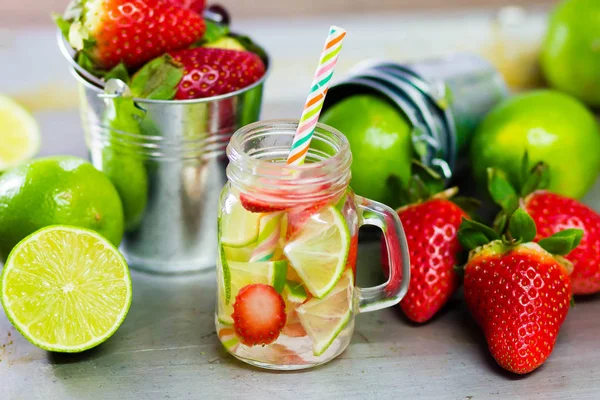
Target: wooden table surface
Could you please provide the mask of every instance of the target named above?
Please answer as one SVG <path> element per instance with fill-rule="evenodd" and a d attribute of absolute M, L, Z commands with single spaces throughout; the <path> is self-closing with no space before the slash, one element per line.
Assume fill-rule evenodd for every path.
<path fill-rule="evenodd" d="M 422 399 L 597 399 L 600 388 L 600 345 L 600 297 L 580 299 L 561 330 L 554 353 L 543 367 L 526 377 L 517 377 L 501 370 L 490 356 L 482 336 L 467 312 L 459 294 L 431 323 L 419 327 L 409 323 L 396 308 L 359 315 L 351 345 L 339 358 L 319 368 L 296 373 L 275 373 L 250 367 L 232 358 L 220 347 L 214 328 L 215 277 L 213 272 L 182 277 L 153 276 L 133 271 L 134 296 L 130 313 L 119 331 L 103 345 L 82 354 L 64 355 L 45 352 L 28 343 L 10 324 L 0 310 L 0 400 L 59 399 L 237 399 L 241 398 L 314 399 L 379 399 L 383 398 Z M 0 34 L 0 57 L 14 62 L 0 64 L 0 92 L 9 92 L 34 109 L 43 133 L 42 155 L 57 154 L 86 155 L 74 99 L 75 88 L 53 44 L 50 31 L 19 31 L 3 41 Z M 269 29 L 252 26 L 259 36 L 267 42 L 278 63 L 268 84 L 264 118 L 295 116 L 301 104 L 305 82 L 315 66 L 288 52 L 283 42 L 268 36 Z M 382 282 L 378 264 L 377 243 L 363 243 L 359 249 L 359 285 Z M 349 46 L 346 55 L 350 60 L 382 50 L 369 48 L 367 37 Z M 285 72 L 288 66 L 296 69 L 299 83 L 290 82 L 291 92 L 280 90 L 288 77 Z M 22 43 L 35 47 L 43 57 L 44 63 L 29 63 L 31 50 L 20 49 Z M 600 184 L 586 199 L 592 205 L 600 205 Z M 307 26 L 290 27 L 291 32 L 303 32 Z M 361 32 L 377 32 L 356 23 Z M 322 34 L 310 39 L 319 45 Z"/>

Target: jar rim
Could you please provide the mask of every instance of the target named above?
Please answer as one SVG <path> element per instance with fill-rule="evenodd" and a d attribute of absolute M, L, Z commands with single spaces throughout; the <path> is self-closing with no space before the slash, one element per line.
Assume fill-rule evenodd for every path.
<path fill-rule="evenodd" d="M 326 197 L 330 197 L 347 189 L 351 176 L 350 166 L 352 161 L 352 156 L 347 138 L 338 130 L 322 123 L 317 124 L 313 138 L 332 151 L 324 151 L 320 146 L 311 146 L 307 154 L 310 162 L 300 165 L 288 165 L 284 162 L 299 124 L 297 120 L 285 119 L 261 121 L 241 127 L 232 137 L 226 151 L 230 162 L 227 168 L 227 175 L 231 184 L 241 192 L 268 203 L 287 204 L 310 203 Z"/>
<path fill-rule="evenodd" d="M 332 127 L 319 122 L 316 127 L 315 132 L 318 136 L 320 130 L 329 134 L 339 142 L 339 148 L 334 156 L 315 162 L 298 165 L 289 165 L 281 163 L 274 163 L 254 157 L 247 153 L 242 147 L 242 142 L 241 137 L 264 130 L 271 129 L 281 131 L 291 131 L 295 132 L 299 124 L 298 120 L 290 119 L 274 119 L 259 121 L 246 125 L 234 133 L 227 147 L 227 155 L 230 161 L 236 163 L 245 164 L 250 168 L 262 165 L 266 167 L 275 166 L 279 169 L 288 169 L 291 171 L 306 171 L 322 169 L 323 167 L 334 166 L 350 166 L 352 156 L 350 150 L 350 146 L 346 136 L 336 129 Z"/>

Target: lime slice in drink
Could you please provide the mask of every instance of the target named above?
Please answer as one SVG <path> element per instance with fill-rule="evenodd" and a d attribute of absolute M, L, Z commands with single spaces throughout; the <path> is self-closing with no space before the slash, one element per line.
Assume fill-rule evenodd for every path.
<path fill-rule="evenodd" d="M 315 297 L 322 298 L 327 295 L 340 278 L 345 267 L 350 241 L 350 235 L 344 219 L 340 212 L 333 206 L 328 206 L 310 217 L 302 228 L 284 248 L 284 253 L 307 288 Z"/>
<path fill-rule="evenodd" d="M 277 292 L 281 293 L 286 281 L 287 265 L 287 261 L 261 262 L 240 262 L 230 261 L 222 257 L 221 262 L 221 268 L 218 268 L 218 277 L 220 288 L 220 292 L 218 308 L 218 320 L 225 324 L 232 324 L 233 304 L 240 289 L 247 285 L 256 283 L 272 285 Z"/>
<path fill-rule="evenodd" d="M 224 210 L 219 222 L 220 226 L 221 243 L 226 246 L 235 248 L 246 247 L 256 242 L 259 234 L 260 220 L 263 214 L 250 212 L 245 209 L 237 197 L 230 195 L 224 202 Z"/>
<path fill-rule="evenodd" d="M 250 258 L 251 258 L 252 254 L 256 247 L 254 244 L 249 246 L 236 248 L 237 247 L 233 247 L 223 246 L 223 251 L 227 260 L 239 262 L 249 262 Z"/>
<path fill-rule="evenodd" d="M 313 342 L 313 354 L 318 357 L 325 352 L 343 329 L 345 328 L 352 314 L 353 294 L 354 282 L 352 270 L 348 269 L 342 276 L 335 287 L 325 298 L 321 299 L 314 298 L 296 308 L 297 313 L 300 321 L 305 330 Z"/>
<path fill-rule="evenodd" d="M 219 330 L 218 335 L 219 338 L 224 347 L 231 353 L 235 353 L 240 343 L 240 341 L 232 327 L 226 327 Z"/>
<path fill-rule="evenodd" d="M 40 137 L 39 128 L 33 116 L 20 105 L 7 97 L 0 95 L 0 172 L 19 163 L 33 158 L 39 149 L 40 141 Z"/>
<path fill-rule="evenodd" d="M 120 326 L 129 310 L 132 294 L 132 289 L 128 266 L 120 253 L 110 242 L 95 232 L 85 229 L 66 226 L 51 226 L 40 230 L 22 240 L 12 251 L 8 258 L 2 274 L 1 300 L 7 316 L 14 326 L 32 343 L 42 349 L 59 352 L 79 352 L 94 347 L 108 339 Z"/>
<path fill-rule="evenodd" d="M 303 303 L 307 298 L 307 294 L 302 284 L 302 283 L 295 282 L 290 280 L 287 280 L 283 289 L 284 299 L 292 303 Z"/>

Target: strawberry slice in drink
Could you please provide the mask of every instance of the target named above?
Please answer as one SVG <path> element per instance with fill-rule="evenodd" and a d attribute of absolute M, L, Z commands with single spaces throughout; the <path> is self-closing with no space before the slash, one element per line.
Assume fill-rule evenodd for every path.
<path fill-rule="evenodd" d="M 272 286 L 263 284 L 251 284 L 242 288 L 239 292 L 237 296 L 233 307 L 234 309 L 232 316 L 234 323 L 234 329 L 241 342 L 247 346 L 264 345 L 272 343 L 276 341 L 286 323 L 285 303 L 282 297 Z"/>

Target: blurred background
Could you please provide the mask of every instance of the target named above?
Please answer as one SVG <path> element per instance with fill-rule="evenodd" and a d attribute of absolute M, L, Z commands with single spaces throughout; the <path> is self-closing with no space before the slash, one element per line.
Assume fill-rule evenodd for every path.
<path fill-rule="evenodd" d="M 250 1 L 244 0 L 230 0 L 225 2 L 230 11 L 239 18 L 248 18 L 270 16 L 300 16 L 319 15 L 323 13 L 358 13 L 384 11 L 393 11 L 404 12 L 412 10 L 436 10 L 472 7 L 497 7 L 507 5 L 507 0 L 360 0 L 321 0 L 297 1 L 285 0 L 281 1 L 267 0 Z M 48 25 L 52 22 L 47 18 L 49 13 L 64 8 L 65 0 L 22 0 L 18 1 L 2 0 L 0 4 L 0 27 L 11 27 L 27 25 Z M 547 5 L 552 4 L 553 0 L 520 0 L 511 2 L 512 5 L 530 6 L 535 5 Z"/>

